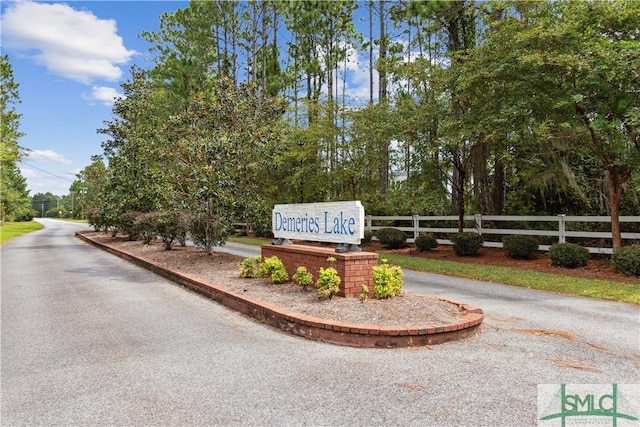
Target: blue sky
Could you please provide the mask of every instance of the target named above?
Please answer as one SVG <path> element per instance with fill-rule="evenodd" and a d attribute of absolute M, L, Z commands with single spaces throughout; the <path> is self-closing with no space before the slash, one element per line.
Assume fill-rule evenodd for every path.
<path fill-rule="evenodd" d="M 144 30 L 158 30 L 160 14 L 188 6 L 187 1 L 82 1 L 60 2 L 1 1 L 1 54 L 8 54 L 19 89 L 21 103 L 14 107 L 22 116 L 19 129 L 26 134 L 19 141 L 19 145 L 32 150 L 19 166 L 32 194 L 49 192 L 59 195 L 69 194 L 69 188 L 77 173 L 90 163 L 91 155 L 102 154 L 101 143 L 106 138 L 95 131 L 112 118 L 111 110 L 114 96 L 121 92 L 120 83 L 128 79 L 131 65 L 140 64 L 148 69 L 148 44 L 137 36 Z"/>

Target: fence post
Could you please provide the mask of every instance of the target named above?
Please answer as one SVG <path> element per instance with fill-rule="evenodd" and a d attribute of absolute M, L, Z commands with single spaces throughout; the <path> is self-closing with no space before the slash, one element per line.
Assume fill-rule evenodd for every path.
<path fill-rule="evenodd" d="M 558 227 L 559 234 L 558 239 L 559 237 L 559 243 L 565 243 L 566 241 L 565 228 L 565 214 L 560 214 L 558 215 L 559 219 L 559 229 Z"/>
<path fill-rule="evenodd" d="M 474 214 L 475 227 L 476 231 L 478 234 L 482 234 L 482 214 Z"/>
<path fill-rule="evenodd" d="M 414 241 L 416 240 L 419 235 L 419 216 L 417 215 L 413 215 L 413 226 L 414 230 L 413 231 L 414 237 Z"/>
<path fill-rule="evenodd" d="M 366 218 L 365 230 L 371 230 L 372 226 L 372 215 L 367 215 Z"/>

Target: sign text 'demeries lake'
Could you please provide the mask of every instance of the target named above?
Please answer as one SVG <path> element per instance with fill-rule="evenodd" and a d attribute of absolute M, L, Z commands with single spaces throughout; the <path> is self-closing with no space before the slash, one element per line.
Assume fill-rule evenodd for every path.
<path fill-rule="evenodd" d="M 364 235 L 364 209 L 360 201 L 275 205 L 272 216 L 272 229 L 275 238 L 293 239 L 335 243 L 359 244 Z"/>

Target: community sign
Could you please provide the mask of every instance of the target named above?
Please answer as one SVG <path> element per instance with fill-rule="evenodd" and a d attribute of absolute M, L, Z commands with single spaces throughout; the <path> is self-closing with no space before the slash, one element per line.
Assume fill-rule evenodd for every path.
<path fill-rule="evenodd" d="M 364 227 L 365 223 L 364 208 L 360 201 L 337 202 L 275 205 L 272 216 L 272 228 L 275 239 L 290 239 L 359 245 L 364 237 Z"/>

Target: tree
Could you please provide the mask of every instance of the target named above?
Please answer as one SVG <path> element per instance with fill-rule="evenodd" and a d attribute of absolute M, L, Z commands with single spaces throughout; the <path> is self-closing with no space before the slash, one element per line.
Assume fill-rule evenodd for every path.
<path fill-rule="evenodd" d="M 108 183 L 108 172 L 101 156 L 91 156 L 92 163 L 76 174 L 77 179 L 72 183 L 70 190 L 73 205 L 69 211 L 74 218 L 84 218 L 85 214 L 94 209 L 102 209 L 105 205 L 105 189 Z"/>
<path fill-rule="evenodd" d="M 97 131 L 111 138 L 102 144 L 106 158 L 109 163 L 109 179 L 106 190 L 110 196 L 104 200 L 118 215 L 130 210 L 141 212 L 150 212 L 165 206 L 172 197 L 171 188 L 168 184 L 171 170 L 168 157 L 170 148 L 163 128 L 168 117 L 166 101 L 170 96 L 163 90 L 155 88 L 144 71 L 134 68 L 132 72 L 132 80 L 122 84 L 125 97 L 117 100 L 113 108 L 114 120 L 105 122 L 105 127 Z"/>
<path fill-rule="evenodd" d="M 12 105 L 20 102 L 18 90 L 19 84 L 14 81 L 13 71 L 7 54 L 0 57 L 0 185 L 0 223 L 7 221 L 28 221 L 32 219 L 35 213 L 31 207 L 31 203 L 25 179 L 22 175 L 17 165 L 21 158 L 20 147 L 17 140 L 24 134 L 19 131 L 21 114 L 17 113 Z"/>
<path fill-rule="evenodd" d="M 516 6 L 517 14 L 495 22 L 484 45 L 474 52 L 462 79 L 467 88 L 476 88 L 474 95 L 478 105 L 493 107 L 483 110 L 495 118 L 479 120 L 475 117 L 475 124 L 492 124 L 514 135 L 526 134 L 534 136 L 543 152 L 552 151 L 563 155 L 559 162 L 564 165 L 565 175 L 571 178 L 580 170 L 569 159 L 578 156 L 583 164 L 586 159 L 594 159 L 594 165 L 606 181 L 614 252 L 621 244 L 619 213 L 624 190 L 640 166 L 640 139 L 638 132 L 640 113 L 640 42 L 636 33 L 640 25 L 640 4 L 636 2 L 614 1 L 610 2 L 558 2 Z M 480 84 L 490 82 L 491 90 L 477 91 Z"/>
<path fill-rule="evenodd" d="M 268 162 L 273 156 L 271 151 L 279 138 L 279 121 L 284 111 L 284 106 L 279 100 L 267 98 L 260 100 L 253 85 L 245 84 L 236 87 L 229 78 L 220 77 L 211 79 L 202 91 L 189 101 L 190 108 L 182 114 L 174 115 L 164 129 L 172 143 L 174 187 L 185 208 L 195 215 L 195 239 L 211 255 L 213 247 L 224 243 L 231 228 L 231 223 L 238 214 L 244 214 L 254 199 L 258 197 L 255 177 L 260 168 L 268 167 Z"/>

